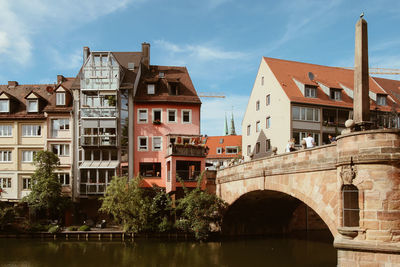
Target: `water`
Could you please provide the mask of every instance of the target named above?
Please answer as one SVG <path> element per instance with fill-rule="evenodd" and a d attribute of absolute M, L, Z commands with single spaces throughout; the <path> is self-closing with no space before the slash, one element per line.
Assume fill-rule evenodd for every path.
<path fill-rule="evenodd" d="M 281 238 L 266 238 L 262 239 L 232 240 L 205 243 L 151 240 L 138 240 L 134 242 L 110 241 L 54 241 L 33 239 L 0 239 L 0 266 L 97 266 L 177 266 L 181 267 L 186 266 L 194 267 L 199 266 L 243 266 L 247 267 L 264 266 L 336 266 L 336 251 L 333 247 L 332 242 L 327 242 Z"/>

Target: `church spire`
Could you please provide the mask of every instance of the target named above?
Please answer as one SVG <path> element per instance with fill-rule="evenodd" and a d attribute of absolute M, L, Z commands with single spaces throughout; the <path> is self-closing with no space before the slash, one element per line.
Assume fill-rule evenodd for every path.
<path fill-rule="evenodd" d="M 234 120 L 233 113 L 232 111 L 231 122 L 230 135 L 236 135 Z"/>
<path fill-rule="evenodd" d="M 228 129 L 228 124 L 226 114 L 225 112 L 225 126 L 224 135 L 227 136 L 229 134 Z"/>

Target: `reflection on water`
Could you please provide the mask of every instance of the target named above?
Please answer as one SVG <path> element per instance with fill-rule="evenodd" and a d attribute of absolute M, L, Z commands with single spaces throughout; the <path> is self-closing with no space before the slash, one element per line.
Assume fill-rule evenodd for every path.
<path fill-rule="evenodd" d="M 238 266 L 244 266 L 248 267 L 259 266 L 336 266 L 336 251 L 333 247 L 332 242 L 322 242 L 282 238 L 264 238 L 266 239 L 228 240 L 217 242 L 200 243 L 192 242 L 182 242 L 151 240 L 138 240 L 131 242 L 106 241 L 102 242 L 94 241 L 85 242 L 77 241 L 58 241 L 15 239 L 0 239 L 0 266 L 7 266 L 132 266 Z"/>

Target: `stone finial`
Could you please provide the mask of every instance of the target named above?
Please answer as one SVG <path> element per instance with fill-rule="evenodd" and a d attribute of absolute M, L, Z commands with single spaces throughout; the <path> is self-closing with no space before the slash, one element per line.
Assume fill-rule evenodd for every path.
<path fill-rule="evenodd" d="M 346 120 L 345 125 L 346 129 L 342 130 L 341 134 L 346 134 L 354 131 L 355 126 L 355 122 L 353 120 L 349 119 L 350 120 Z"/>
<path fill-rule="evenodd" d="M 273 153 L 273 155 L 277 155 L 277 149 L 278 151 L 277 147 L 272 147 L 272 149 L 271 149 Z"/>

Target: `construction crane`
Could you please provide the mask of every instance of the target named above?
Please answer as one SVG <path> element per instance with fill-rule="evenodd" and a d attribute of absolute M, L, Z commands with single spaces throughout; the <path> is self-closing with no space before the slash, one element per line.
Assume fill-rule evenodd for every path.
<path fill-rule="evenodd" d="M 225 95 L 221 95 L 214 93 L 199 92 L 198 95 L 200 97 L 215 98 L 225 98 Z"/>
<path fill-rule="evenodd" d="M 369 68 L 369 73 L 372 74 L 376 74 L 393 75 L 400 75 L 400 69 L 390 68 Z M 355 68 L 353 67 L 342 67 L 345 69 L 349 69 L 353 70 Z"/>

